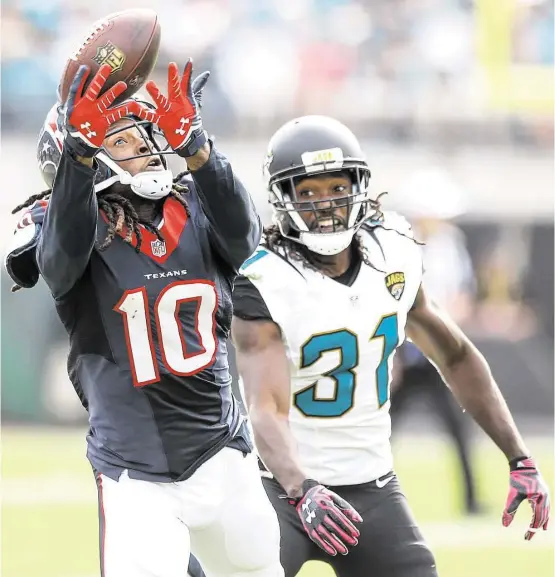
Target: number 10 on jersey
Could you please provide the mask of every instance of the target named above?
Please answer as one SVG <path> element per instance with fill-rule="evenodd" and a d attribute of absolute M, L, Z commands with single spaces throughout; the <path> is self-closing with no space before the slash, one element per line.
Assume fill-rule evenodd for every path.
<path fill-rule="evenodd" d="M 206 281 L 178 281 L 167 286 L 160 293 L 154 305 L 153 310 L 161 356 L 167 370 L 173 374 L 181 376 L 190 376 L 199 372 L 212 363 L 216 353 L 217 343 L 215 332 L 215 316 L 218 304 L 217 292 L 213 283 Z M 153 337 L 153 332 L 147 292 L 145 286 L 127 291 L 113 309 L 123 316 L 125 334 L 134 385 L 139 387 L 160 381 L 159 369 Z M 193 301 L 196 305 L 195 325 L 197 352 L 187 352 L 187 344 L 183 334 L 183 328 L 179 318 L 179 310 L 182 304 Z"/>
<path fill-rule="evenodd" d="M 359 351 L 357 335 L 345 329 L 313 336 L 301 347 L 301 369 L 309 367 L 319 359 L 325 352 L 340 351 L 340 362 L 338 366 L 321 376 L 333 378 L 335 389 L 334 399 L 318 399 L 316 393 L 317 383 L 295 394 L 294 399 L 295 406 L 307 417 L 340 417 L 353 408 L 355 401 L 356 375 L 355 370 L 359 363 Z M 392 314 L 382 318 L 378 324 L 370 340 L 382 338 L 383 342 L 381 359 L 375 371 L 376 388 L 378 407 L 382 407 L 389 398 L 389 374 L 388 361 L 399 342 L 397 314 Z"/>

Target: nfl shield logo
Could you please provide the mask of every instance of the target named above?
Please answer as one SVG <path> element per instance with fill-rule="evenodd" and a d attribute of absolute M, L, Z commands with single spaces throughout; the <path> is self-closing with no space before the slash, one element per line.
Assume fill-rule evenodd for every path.
<path fill-rule="evenodd" d="M 97 48 L 97 54 L 91 59 L 100 66 L 104 64 L 109 64 L 112 73 L 122 70 L 126 57 L 125 53 L 116 46 L 112 42 L 108 41 L 105 45 Z"/>
<path fill-rule="evenodd" d="M 161 257 L 165 255 L 166 253 L 166 243 L 157 239 L 153 241 L 151 241 L 151 250 L 153 255 L 157 257 Z"/>

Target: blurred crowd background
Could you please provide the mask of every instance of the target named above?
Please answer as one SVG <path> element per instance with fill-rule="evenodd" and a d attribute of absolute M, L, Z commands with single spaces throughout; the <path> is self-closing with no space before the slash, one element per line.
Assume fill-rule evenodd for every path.
<path fill-rule="evenodd" d="M 521 67 L 551 67 L 554 58 L 553 3 L 546 0 L 349 0 L 166 0 L 155 5 L 164 29 L 158 71 L 162 79 L 167 62 L 172 59 L 184 64 L 188 56 L 194 57 L 198 72 L 207 67 L 214 73 L 206 97 L 206 115 L 214 120 L 212 127 L 220 136 L 240 134 L 267 136 L 268 128 L 292 116 L 321 111 L 359 124 L 383 138 L 399 141 L 410 139 L 422 140 L 422 125 L 440 130 L 439 124 L 453 125 L 457 138 L 487 140 L 504 138 L 516 143 L 529 142 L 546 145 L 551 139 L 552 123 L 523 122 L 518 114 L 501 121 L 487 106 L 490 90 L 486 59 L 502 57 Z M 114 10 L 113 1 L 5 0 L 2 4 L 2 119 L 5 130 L 29 130 L 34 132 L 52 103 L 64 63 L 94 20 Z M 154 5 L 150 0 L 120 0 L 116 9 Z M 528 91 L 541 105 L 542 96 L 530 85 Z M 548 94 L 544 95 L 543 109 L 549 111 Z"/>
<path fill-rule="evenodd" d="M 428 240 L 428 275 L 439 297 L 485 349 L 511 401 L 525 414 L 550 414 L 553 383 L 553 77 L 554 45 L 553 3 L 542 0 L 185 0 L 165 0 L 155 5 L 147 0 L 119 0 L 116 7 L 156 7 L 162 26 L 162 43 L 154 79 L 165 84 L 167 62 L 193 56 L 197 73 L 207 68 L 213 72 L 204 96 L 204 121 L 251 190 L 265 223 L 270 219 L 260 168 L 267 140 L 281 123 L 297 115 L 317 113 L 335 116 L 347 123 L 361 139 L 371 167 L 376 191 L 389 190 L 385 207 L 397 209 L 413 220 Z M 96 20 L 115 10 L 112 1 L 6 0 L 2 4 L 2 182 L 1 214 L 3 247 L 13 227 L 12 206 L 44 187 L 35 164 L 35 138 L 55 98 L 57 85 L 67 58 Z M 68 420 L 83 418 L 65 378 L 65 339 L 44 284 L 31 291 L 9 292 L 9 280 L 2 272 L 3 334 L 3 371 L 2 407 L 5 417 Z"/>

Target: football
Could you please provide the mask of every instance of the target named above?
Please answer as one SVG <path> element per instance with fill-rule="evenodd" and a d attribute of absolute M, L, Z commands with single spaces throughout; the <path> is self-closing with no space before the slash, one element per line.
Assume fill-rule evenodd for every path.
<path fill-rule="evenodd" d="M 110 64 L 111 72 L 102 92 L 107 91 L 119 81 L 126 81 L 127 90 L 118 98 L 118 102 L 128 98 L 138 91 L 148 78 L 156 62 L 159 50 L 161 35 L 161 29 L 157 13 L 148 9 L 129 9 L 108 15 L 94 23 L 89 33 L 66 64 L 58 90 L 58 99 L 62 102 L 66 101 L 73 78 L 81 65 L 88 65 L 91 71 L 88 77 L 87 84 L 91 81 L 94 75 L 103 64 Z"/>

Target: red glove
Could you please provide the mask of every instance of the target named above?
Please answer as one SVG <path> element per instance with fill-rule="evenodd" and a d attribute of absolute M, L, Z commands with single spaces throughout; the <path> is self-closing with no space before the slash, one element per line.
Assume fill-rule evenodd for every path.
<path fill-rule="evenodd" d="M 521 457 L 510 461 L 510 487 L 505 509 L 503 513 L 502 523 L 506 528 L 510 525 L 521 502 L 527 499 L 531 504 L 533 515 L 531 524 L 525 535 L 525 540 L 531 540 L 535 532 L 540 528 L 547 529 L 549 519 L 550 507 L 549 489 L 531 457 Z"/>
<path fill-rule="evenodd" d="M 28 207 L 22 215 L 16 226 L 15 234 L 22 229 L 33 224 L 37 224 L 42 225 L 48 204 L 48 200 L 44 199 L 36 200 L 36 201 Z"/>
<path fill-rule="evenodd" d="M 72 82 L 66 102 L 61 107 L 58 125 L 64 136 L 64 147 L 68 147 L 78 156 L 92 158 L 102 145 L 109 127 L 118 120 L 131 114 L 138 116 L 141 108 L 140 104 L 133 100 L 129 100 L 113 108 L 109 108 L 116 99 L 126 90 L 127 86 L 125 82 L 121 81 L 117 83 L 101 97 L 98 97 L 111 71 L 110 65 L 104 64 L 97 72 L 88 88 L 84 92 L 84 87 L 90 72 L 89 66 L 81 65 Z"/>
<path fill-rule="evenodd" d="M 200 104 L 197 100 L 208 78 L 207 74 L 199 76 L 201 86 L 192 86 L 198 82 L 191 82 L 193 66 L 190 58 L 185 67 L 183 75 L 180 81 L 177 64 L 173 62 L 168 65 L 168 97 L 164 96 L 153 81 L 149 81 L 146 85 L 146 89 L 157 107 L 155 111 L 143 110 L 140 118 L 155 123 L 164 133 L 166 139 L 173 150 L 182 157 L 191 157 L 207 142 L 207 137 L 202 125 L 202 120 L 200 114 Z"/>
<path fill-rule="evenodd" d="M 288 499 L 290 503 L 295 506 L 303 527 L 310 539 L 328 554 L 334 557 L 338 553 L 345 555 L 349 552 L 348 546 L 357 546 L 360 533 L 352 522 L 362 522 L 362 518 L 356 510 L 346 501 L 333 492 L 311 479 L 306 479 L 303 484 L 303 496 L 297 499 Z"/>

